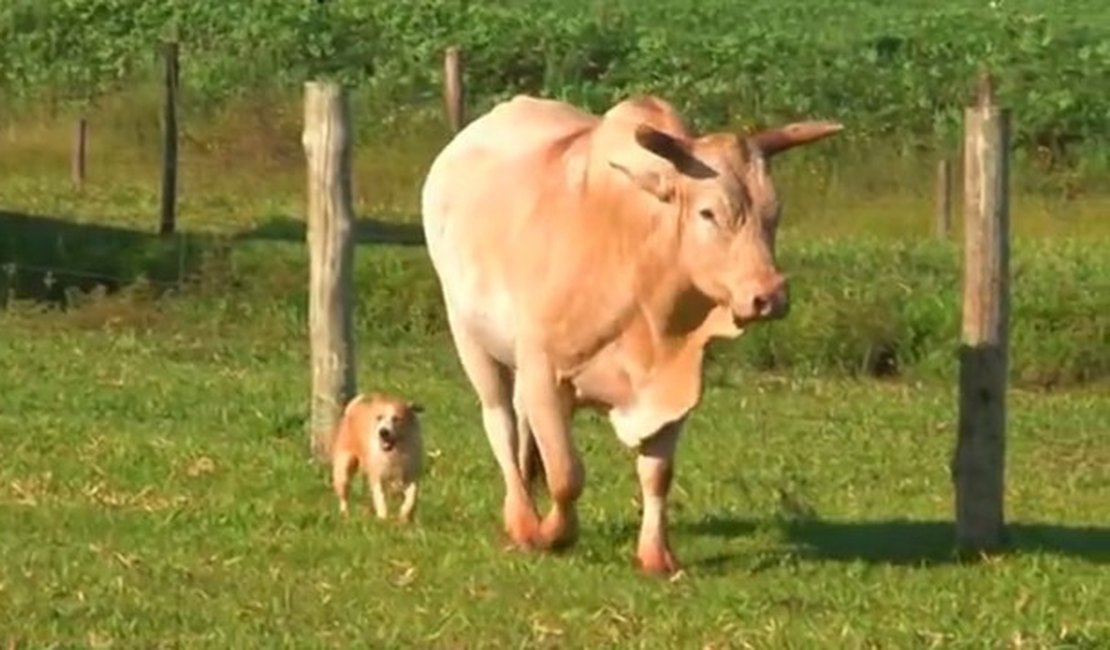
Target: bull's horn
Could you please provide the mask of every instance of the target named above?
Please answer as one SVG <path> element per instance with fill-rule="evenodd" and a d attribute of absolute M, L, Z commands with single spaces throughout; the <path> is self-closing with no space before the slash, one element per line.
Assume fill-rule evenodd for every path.
<path fill-rule="evenodd" d="M 843 125 L 837 122 L 829 121 L 804 121 L 787 124 L 783 126 L 764 130 L 752 135 L 751 139 L 765 156 L 769 157 L 794 147 L 816 141 L 830 136 L 843 130 Z"/>

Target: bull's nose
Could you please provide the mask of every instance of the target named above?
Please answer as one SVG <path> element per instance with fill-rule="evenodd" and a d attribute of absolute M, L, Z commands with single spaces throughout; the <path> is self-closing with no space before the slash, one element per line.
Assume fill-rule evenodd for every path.
<path fill-rule="evenodd" d="M 752 313 L 758 318 L 769 319 L 780 318 L 785 315 L 789 305 L 785 293 L 784 289 L 777 289 L 755 295 L 752 300 Z"/>
<path fill-rule="evenodd" d="M 752 309 L 753 313 L 760 317 L 766 317 L 770 313 L 774 299 L 773 295 L 767 294 L 763 295 L 756 295 L 753 299 Z"/>
<path fill-rule="evenodd" d="M 784 317 L 788 311 L 789 305 L 785 278 L 777 275 L 750 288 L 747 294 L 747 299 L 742 298 L 734 307 L 735 317 L 740 324 L 751 321 L 776 319 Z"/>

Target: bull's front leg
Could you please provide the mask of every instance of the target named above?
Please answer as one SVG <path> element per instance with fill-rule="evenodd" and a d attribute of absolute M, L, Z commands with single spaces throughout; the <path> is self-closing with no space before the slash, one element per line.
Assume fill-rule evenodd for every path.
<path fill-rule="evenodd" d="M 671 574 L 678 570 L 678 563 L 670 547 L 668 537 L 666 503 L 672 480 L 675 454 L 683 423 L 682 419 L 665 426 L 652 436 L 641 443 L 637 460 L 637 470 L 642 496 L 642 519 L 637 548 L 637 558 L 642 571 L 654 574 Z"/>
<path fill-rule="evenodd" d="M 576 541 L 578 529 L 576 502 L 583 491 L 585 472 L 570 434 L 569 426 L 571 412 L 567 409 L 570 402 L 557 383 L 554 368 L 544 354 L 530 354 L 519 366 L 516 379 L 519 384 L 519 401 L 523 408 L 540 454 L 549 495 L 551 499 L 551 507 L 541 524 L 539 546 L 550 549 L 572 545 Z"/>

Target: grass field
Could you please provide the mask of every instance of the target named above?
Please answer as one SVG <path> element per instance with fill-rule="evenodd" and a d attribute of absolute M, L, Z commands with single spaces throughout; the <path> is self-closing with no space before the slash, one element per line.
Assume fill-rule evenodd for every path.
<path fill-rule="evenodd" d="M 633 460 L 596 418 L 580 417 L 575 431 L 589 471 L 580 545 L 562 557 L 532 557 L 504 550 L 499 531 L 498 477 L 480 428 L 476 404 L 446 343 L 405 344 L 362 338 L 360 386 L 389 386 L 418 396 L 431 406 L 426 416 L 429 470 L 417 522 L 409 529 L 370 521 L 364 492 L 356 491 L 359 517 L 339 520 L 323 469 L 308 462 L 303 432 L 307 358 L 303 341 L 245 305 L 236 319 L 184 302 L 153 308 L 133 298 L 105 299 L 100 308 L 139 323 L 136 310 L 150 311 L 145 326 L 91 325 L 80 312 L 53 315 L 9 313 L 0 323 L 3 462 L 0 473 L 0 633 L 26 647 L 328 647 L 421 645 L 435 647 L 1098 647 L 1109 642 L 1110 499 L 1109 399 L 1094 391 L 1011 394 L 1008 512 L 1016 552 L 975 564 L 956 563 L 951 555 L 951 492 L 947 469 L 954 428 L 954 396 L 947 386 L 746 374 L 714 380 L 682 443 L 674 502 L 675 548 L 687 565 L 687 575 L 672 584 L 639 577 L 631 564 L 637 517 Z"/>
<path fill-rule="evenodd" d="M 1098 648 L 1109 642 L 1110 499 L 1110 402 L 1104 382 L 1081 382 L 1065 391 L 1015 390 L 1010 395 L 1007 508 L 1013 552 L 971 564 L 953 558 L 948 462 L 954 438 L 955 394 L 943 368 L 920 379 L 854 379 L 832 370 L 764 372 L 725 353 L 709 370 L 707 394 L 682 443 L 674 502 L 674 542 L 687 574 L 673 583 L 641 578 L 631 564 L 637 515 L 633 459 L 598 418 L 582 415 L 575 430 L 589 469 L 580 546 L 560 557 L 529 556 L 507 551 L 499 530 L 499 478 L 481 430 L 475 402 L 444 334 L 422 248 L 364 243 L 357 252 L 359 386 L 400 390 L 425 401 L 429 470 L 416 525 L 406 529 L 369 520 L 364 492 L 356 489 L 359 516 L 347 522 L 338 519 L 324 468 L 309 463 L 304 435 L 307 390 L 303 245 L 290 225 L 245 239 L 210 243 L 192 239 L 185 260 L 194 273 L 181 288 L 137 282 L 107 295 L 79 295 L 62 311 L 14 299 L 0 318 L 0 441 L 0 639 L 16 639 L 18 647 L 398 647 L 975 647 Z M 140 231 L 75 223 L 54 224 L 76 261 L 168 280 L 176 274 L 175 242 L 162 244 Z M 759 344 L 754 336 L 730 347 L 749 351 Z M 830 242 L 809 261 L 836 253 Z M 850 266 L 851 254 L 824 271 Z"/>
<path fill-rule="evenodd" d="M 810 4 L 800 0 L 745 4 L 709 0 L 667 22 L 668 3 L 574 1 L 581 10 L 569 19 L 543 0 L 507 6 L 456 0 L 308 5 L 267 1 L 183 3 L 15 0 L 0 7 L 0 648 L 189 647 L 1110 648 L 1110 194 L 1106 179 L 1104 3 L 1082 0 L 1050 10 L 1036 0 Z M 588 469 L 579 546 L 558 557 L 510 552 L 500 532 L 500 479 L 480 425 L 478 406 L 454 356 L 426 251 L 412 240 L 421 175 L 445 138 L 436 95 L 438 55 L 448 39 L 468 49 L 475 111 L 512 90 L 535 90 L 600 107 L 621 92 L 650 89 L 676 99 L 712 127 L 843 109 L 850 134 L 781 160 L 774 172 L 786 206 L 778 248 L 793 285 L 791 317 L 712 349 L 705 399 L 683 435 L 673 498 L 673 544 L 687 571 L 673 582 L 642 578 L 632 564 L 638 517 L 634 459 L 598 417 L 582 413 L 574 429 Z M 373 522 L 360 483 L 355 518 L 340 520 L 325 468 L 310 462 L 305 434 L 308 390 L 307 277 L 298 77 L 322 61 L 352 79 L 355 122 L 356 316 L 359 388 L 404 391 L 425 403 L 428 473 L 414 526 Z M 982 53 L 1002 66 L 1001 92 L 1018 119 L 1012 203 L 1013 299 L 1006 502 L 1011 538 L 1008 552 L 974 561 L 954 557 L 949 459 L 954 444 L 962 230 L 958 206 L 951 241 L 932 240 L 933 171 L 940 154 L 957 158 L 958 102 Z M 179 237 L 158 239 L 159 96 L 149 73 L 149 45 L 175 20 L 184 31 Z M 89 178 L 81 192 L 67 183 L 73 117 L 90 118 Z"/>
<path fill-rule="evenodd" d="M 385 231 L 407 233 L 414 215 L 404 210 L 426 154 L 405 149 L 360 153 L 359 213 L 395 220 L 366 226 L 357 254 L 359 386 L 400 389 L 425 401 L 430 468 L 416 525 L 407 529 L 368 520 L 363 492 L 356 492 L 362 517 L 340 521 L 322 468 L 309 463 L 303 432 L 306 418 L 305 261 L 296 150 L 254 160 L 247 145 L 228 151 L 187 150 L 180 240 L 160 241 L 152 235 L 158 187 L 138 145 L 98 151 L 97 171 L 83 194 L 64 188 L 64 149 L 29 145 L 61 141 L 66 123 L 9 137 L 0 194 L 5 310 L 0 317 L 0 642 L 12 638 L 18 647 L 399 647 L 927 647 L 1100 648 L 1109 643 L 1110 473 L 1106 241 L 1098 195 L 1028 213 L 1030 201 L 1016 206 L 1015 388 L 1010 397 L 1007 508 L 1014 552 L 974 564 L 954 561 L 948 457 L 954 440 L 958 246 L 926 242 L 928 200 L 914 192 L 852 194 L 796 173 L 781 246 L 800 291 L 790 322 L 716 350 L 705 402 L 692 421 L 680 452 L 672 540 L 688 572 L 674 583 L 643 579 L 631 564 L 637 517 L 633 461 L 601 422 L 583 415 L 575 432 L 589 465 L 580 545 L 562 557 L 533 557 L 505 551 L 499 528 L 498 477 L 481 430 L 475 401 L 453 357 L 423 248 L 375 243 Z M 900 346 L 901 372 L 884 380 L 867 378 L 892 338 Z M 72 270 L 119 278 L 108 295 L 65 292 L 93 282 Z"/>

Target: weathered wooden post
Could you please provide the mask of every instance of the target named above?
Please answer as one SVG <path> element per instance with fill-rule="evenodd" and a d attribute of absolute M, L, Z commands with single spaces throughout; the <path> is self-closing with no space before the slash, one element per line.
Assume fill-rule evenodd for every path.
<path fill-rule="evenodd" d="M 351 164 L 349 116 L 346 93 L 338 83 L 311 81 L 305 84 L 304 127 L 302 142 L 307 160 L 307 241 L 310 253 L 309 320 L 311 355 L 311 396 L 310 443 L 316 459 L 325 460 L 330 452 L 333 431 L 348 400 L 354 395 L 356 379 L 354 355 L 352 300 L 353 232 L 353 216 L 350 173 Z"/>
<path fill-rule="evenodd" d="M 178 126 L 177 114 L 179 71 L 177 42 L 168 42 L 163 45 L 164 71 L 163 153 L 161 188 L 160 235 L 171 235 L 175 229 L 178 158 Z"/>
<path fill-rule="evenodd" d="M 945 158 L 939 161 L 937 169 L 936 190 L 935 236 L 941 240 L 947 240 L 950 234 L 951 226 L 952 185 L 951 180 L 951 162 Z"/>
<path fill-rule="evenodd" d="M 74 186 L 78 190 L 83 189 L 86 173 L 87 139 L 87 119 L 83 116 L 78 119 L 74 133 L 74 138 L 71 162 L 71 179 Z"/>
<path fill-rule="evenodd" d="M 449 125 L 453 133 L 457 133 L 463 126 L 465 122 L 465 110 L 461 55 L 459 48 L 455 46 L 450 46 L 445 50 L 444 65 L 444 97 L 446 113 Z"/>
<path fill-rule="evenodd" d="M 962 342 L 960 355 L 958 439 L 951 470 L 955 484 L 956 535 L 960 550 L 984 551 L 999 547 L 1005 542 L 1004 483 L 1009 302 L 1009 180 L 1010 110 L 994 105 L 993 83 L 986 71 L 980 77 L 977 103 L 965 110 L 965 272 L 963 306 Z"/>

